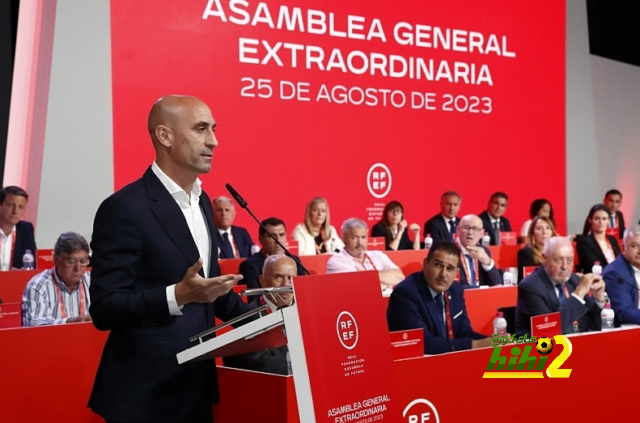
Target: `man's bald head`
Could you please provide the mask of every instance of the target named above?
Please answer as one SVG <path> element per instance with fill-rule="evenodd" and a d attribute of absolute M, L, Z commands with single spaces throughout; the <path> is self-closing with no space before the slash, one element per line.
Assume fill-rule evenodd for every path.
<path fill-rule="evenodd" d="M 196 97 L 177 95 L 169 95 L 159 99 L 153 104 L 148 117 L 148 129 L 154 144 L 159 143 L 162 138 L 162 131 L 157 130 L 160 127 L 166 127 L 174 129 L 179 125 L 184 118 L 185 113 L 185 109 L 204 106 L 207 109 L 209 109 L 207 105 Z"/>
<path fill-rule="evenodd" d="M 465 247 L 474 246 L 477 244 L 484 233 L 482 221 L 477 215 L 470 214 L 465 216 L 461 219 L 457 229 L 458 238 L 461 245 Z"/>

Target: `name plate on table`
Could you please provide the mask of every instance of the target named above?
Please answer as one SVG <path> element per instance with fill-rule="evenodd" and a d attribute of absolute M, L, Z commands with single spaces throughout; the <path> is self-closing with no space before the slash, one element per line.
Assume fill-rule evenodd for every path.
<path fill-rule="evenodd" d="M 517 236 L 515 232 L 511 231 L 507 232 L 500 232 L 500 244 L 501 246 L 510 245 L 517 245 Z"/>
<path fill-rule="evenodd" d="M 0 328 L 4 329 L 9 328 L 22 327 L 22 320 L 21 322 L 22 315 L 22 304 L 18 302 L 13 303 L 4 303 L 0 304 Z"/>
<path fill-rule="evenodd" d="M 368 240 L 367 248 L 368 250 L 372 250 L 385 251 L 385 238 L 383 237 L 369 237 Z"/>
<path fill-rule="evenodd" d="M 531 317 L 531 329 L 532 331 L 531 336 L 535 336 L 536 338 L 543 337 L 553 338 L 556 335 L 561 335 L 562 333 L 560 312 L 556 312 L 537 316 Z"/>
<path fill-rule="evenodd" d="M 422 329 L 413 329 L 410 330 L 390 332 L 391 343 L 393 351 L 393 356 L 394 360 L 418 357 L 422 357 L 424 354 L 424 333 Z"/>

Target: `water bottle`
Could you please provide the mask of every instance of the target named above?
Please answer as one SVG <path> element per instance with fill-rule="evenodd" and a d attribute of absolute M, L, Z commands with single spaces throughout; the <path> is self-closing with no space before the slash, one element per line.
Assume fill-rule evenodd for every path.
<path fill-rule="evenodd" d="M 514 284 L 513 272 L 512 274 L 511 269 L 511 268 L 507 268 L 504 273 L 503 276 L 503 285 L 506 286 L 513 286 Z"/>
<path fill-rule="evenodd" d="M 606 331 L 614 329 L 614 320 L 615 314 L 612 308 L 610 303 L 606 303 L 604 307 L 601 312 L 602 331 Z"/>
<path fill-rule="evenodd" d="M 431 236 L 431 234 L 426 234 L 424 241 L 424 245 L 425 249 L 430 249 L 433 244 L 433 239 Z"/>
<path fill-rule="evenodd" d="M 597 276 L 600 276 L 602 273 L 602 266 L 601 266 L 599 261 L 595 261 L 593 266 L 592 269 L 592 273 Z"/>
<path fill-rule="evenodd" d="M 251 247 L 251 255 L 255 254 L 260 252 L 261 248 L 259 245 L 253 244 Z"/>
<path fill-rule="evenodd" d="M 22 258 L 22 264 L 23 262 L 22 269 L 25 270 L 33 270 L 34 268 L 34 257 L 30 249 L 27 249 L 25 253 Z"/>
<path fill-rule="evenodd" d="M 497 312 L 496 317 L 493 322 L 493 334 L 496 335 L 502 336 L 506 335 L 507 325 L 506 319 L 503 316 L 503 312 Z"/>
<path fill-rule="evenodd" d="M 488 247 L 490 244 L 490 237 L 488 233 L 489 232 L 485 232 L 484 236 L 482 238 L 482 246 Z"/>
<path fill-rule="evenodd" d="M 287 351 L 286 355 L 287 371 L 287 375 L 291 375 L 293 374 L 291 360 L 289 351 Z"/>

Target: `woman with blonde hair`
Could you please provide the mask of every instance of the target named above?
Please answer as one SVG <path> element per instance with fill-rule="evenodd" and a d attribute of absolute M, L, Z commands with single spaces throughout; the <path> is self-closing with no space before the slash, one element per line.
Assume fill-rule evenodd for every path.
<path fill-rule="evenodd" d="M 323 197 L 316 197 L 307 204 L 305 212 L 305 218 L 304 222 L 297 225 L 292 232 L 292 239 L 298 241 L 298 255 L 313 255 L 340 251 L 344 246 L 334 226 L 330 225 L 330 215 L 328 203 Z"/>
<path fill-rule="evenodd" d="M 538 266 L 541 264 L 543 248 L 546 241 L 550 238 L 557 235 L 554 223 L 550 217 L 542 216 L 537 216 L 533 218 L 529 227 L 526 239 L 526 245 L 518 251 L 517 257 L 518 275 L 518 281 L 523 280 L 523 267 Z"/>

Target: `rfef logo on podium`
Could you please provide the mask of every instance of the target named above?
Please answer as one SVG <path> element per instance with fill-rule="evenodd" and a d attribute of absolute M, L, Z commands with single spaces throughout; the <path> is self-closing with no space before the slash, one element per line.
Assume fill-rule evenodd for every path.
<path fill-rule="evenodd" d="M 418 398 L 409 403 L 405 408 L 403 412 L 403 422 L 408 423 L 440 423 L 439 415 L 435 406 L 428 400 L 422 398 Z"/>
<path fill-rule="evenodd" d="M 358 337 L 358 329 L 356 321 L 352 314 L 346 311 L 342 311 L 339 315 L 336 323 L 338 336 L 341 344 L 347 349 L 353 349 L 357 345 Z"/>

